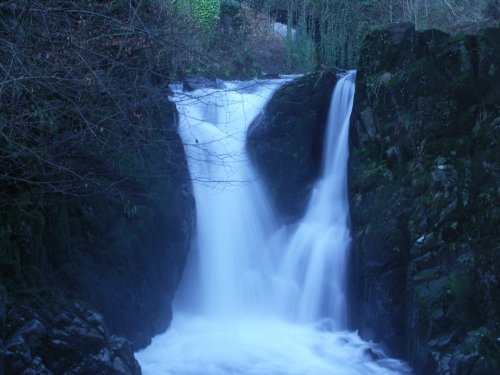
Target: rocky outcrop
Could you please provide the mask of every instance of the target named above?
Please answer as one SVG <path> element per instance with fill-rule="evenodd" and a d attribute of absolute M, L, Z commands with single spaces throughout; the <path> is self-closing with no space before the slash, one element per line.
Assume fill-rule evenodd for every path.
<path fill-rule="evenodd" d="M 304 213 L 312 186 L 320 171 L 323 142 L 323 138 L 331 97 L 336 80 L 336 71 L 323 71 L 306 75 L 289 83 L 276 92 L 262 113 L 254 120 L 249 129 L 247 139 L 247 148 L 252 159 L 267 182 L 267 186 L 279 213 L 283 216 L 284 222 L 292 222 L 298 218 Z"/>
<path fill-rule="evenodd" d="M 205 89 L 209 88 L 218 89 L 223 89 L 223 86 L 220 80 L 203 77 L 197 76 L 192 77 L 186 77 L 183 81 L 183 90 L 189 92 L 200 89 Z"/>
<path fill-rule="evenodd" d="M 114 202 L 104 198 L 80 199 L 66 199 L 45 215 L 43 242 L 48 251 L 47 260 L 54 274 L 55 284 L 69 296 L 87 303 L 103 315 L 112 333 L 124 336 L 134 344 L 136 349 L 146 346 L 153 336 L 166 330 L 172 317 L 171 304 L 183 271 L 190 244 L 190 237 L 194 228 L 194 201 L 182 145 L 177 134 L 171 133 L 170 138 L 170 149 L 159 152 L 155 150 L 146 156 L 144 151 L 143 179 L 129 179 L 126 190 Z M 68 246 L 73 249 L 68 258 Z"/>
<path fill-rule="evenodd" d="M 188 170 L 182 145 L 174 127 L 175 109 L 171 103 L 162 113 L 151 112 L 146 120 L 156 125 L 149 127 L 162 142 L 139 148 L 132 142 L 121 145 L 125 158 L 106 165 L 97 155 L 86 155 L 87 162 L 94 168 L 105 169 L 110 181 L 102 195 L 81 196 L 58 193 L 35 205 L 20 201 L 2 208 L 0 220 L 0 281 L 5 290 L 0 296 L 0 349 L 4 345 L 5 373 L 126 374 L 141 373 L 132 353 L 148 344 L 153 336 L 166 330 L 172 318 L 171 303 L 183 271 L 195 222 L 194 204 Z"/>
<path fill-rule="evenodd" d="M 0 373 L 11 374 L 31 374 L 35 375 L 68 374 L 82 374 L 137 375 L 141 374 L 140 366 L 134 357 L 132 344 L 124 339 L 110 334 L 104 322 L 102 316 L 85 308 L 78 304 L 60 305 L 55 303 L 50 306 L 19 303 L 13 304 L 8 302 L 0 307 L 8 310 L 4 335 L 5 341 L 0 353 L 2 366 Z"/>
<path fill-rule="evenodd" d="M 172 25 L 184 22 L 157 2 L 87 1 L 63 2 L 49 1 L 1 2 L 2 21 L 0 25 L 1 43 L 13 47 L 0 54 L 0 66 L 18 56 L 9 73 L 12 77 L 8 82 L 2 77 L 0 122 L 0 374 L 136 374 L 141 372 L 132 352 L 146 346 L 154 335 L 166 330 L 171 320 L 171 302 L 182 273 L 194 224 L 194 203 L 184 151 L 175 128 L 175 105 L 168 101 L 169 85 L 178 70 L 170 63 L 184 54 L 170 43 L 183 31 Z M 130 16 L 133 12 L 141 26 L 140 30 Z M 16 88 L 20 80 L 28 83 Z"/>
<path fill-rule="evenodd" d="M 391 354 L 408 359 L 417 374 L 492 374 L 500 372 L 500 327 L 497 322 L 500 315 L 500 215 L 499 206 L 500 156 L 499 152 L 500 128 L 499 98 L 500 76 L 500 29 L 483 29 L 476 35 L 451 36 L 436 30 L 416 32 L 412 24 L 398 24 L 370 34 L 363 43 L 357 77 L 355 106 L 352 120 L 349 189 L 353 242 L 351 268 L 351 323 L 366 338 L 382 342 Z"/>

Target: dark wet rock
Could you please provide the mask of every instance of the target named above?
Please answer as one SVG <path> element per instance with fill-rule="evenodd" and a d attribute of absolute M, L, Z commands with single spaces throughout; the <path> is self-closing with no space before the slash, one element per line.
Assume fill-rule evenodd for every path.
<path fill-rule="evenodd" d="M 313 183 L 320 173 L 322 151 L 323 147 L 323 136 L 332 94 L 337 79 L 335 71 L 324 71 L 306 75 L 291 82 L 280 89 L 276 92 L 264 110 L 254 121 L 249 128 L 247 140 L 247 148 L 251 157 L 266 181 L 267 186 L 279 213 L 283 215 L 286 222 L 292 222 L 302 215 L 306 207 Z"/>
<path fill-rule="evenodd" d="M 7 365 L 6 368 L 7 372 L 11 371 L 15 373 L 16 372 L 21 372 L 24 368 L 28 366 L 32 359 L 30 348 L 22 336 L 16 336 L 9 340 L 5 346 L 5 361 Z"/>
<path fill-rule="evenodd" d="M 499 115 L 498 68 L 500 32 L 498 28 L 481 30 L 477 35 L 450 36 L 437 30 L 416 32 L 411 24 L 399 24 L 371 33 L 363 43 L 357 77 L 356 95 L 350 135 L 349 190 L 353 243 L 350 269 L 351 323 L 363 337 L 384 343 L 389 353 L 409 360 L 417 374 L 491 374 L 500 372 L 499 324 L 500 296 L 498 273 L 500 256 L 499 195 L 500 168 L 499 139 L 495 124 Z"/>
<path fill-rule="evenodd" d="M 106 170 L 103 174 L 110 177 L 109 190 L 100 195 L 79 197 L 68 194 L 56 194 L 47 198 L 47 202 L 20 209 L 18 205 L 5 205 L 0 216 L 0 227 L 9 229 L 0 231 L 0 246 L 3 251 L 1 280 L 13 303 L 16 295 L 30 295 L 27 305 L 38 306 L 45 297 L 37 295 L 43 292 L 67 301 L 78 301 L 96 310 L 101 315 L 82 317 L 88 324 L 103 327 L 102 321 L 95 321 L 104 318 L 110 333 L 126 337 L 138 349 L 147 345 L 153 336 L 166 330 L 171 321 L 171 303 L 182 274 L 190 245 L 195 221 L 194 203 L 188 169 L 181 141 L 176 132 L 174 119 L 176 115 L 175 106 L 168 102 L 163 109 L 145 113 L 141 123 L 153 133 L 160 143 L 140 147 L 141 151 L 138 156 L 135 141 L 120 146 L 128 157 L 120 160 L 101 162 L 98 155 L 88 155 L 88 162 Z M 87 338 L 93 344 L 102 332 L 96 332 L 94 337 Z M 35 314 L 25 314 L 26 322 L 34 318 Z M 80 323 L 76 322 L 73 328 L 75 336 Z M 4 314 L 0 303 L 0 321 Z"/>
<path fill-rule="evenodd" d="M 434 357 L 437 363 L 437 372 L 441 373 L 481 375 L 492 375 L 497 373 L 494 361 L 497 359 L 489 359 L 485 356 L 484 347 L 493 343 L 488 342 L 490 339 L 487 329 L 482 328 L 477 330 L 467 332 L 463 341 L 452 350 L 447 351 L 435 350 L 440 348 L 435 341 L 429 343 Z M 454 348 L 447 341 L 444 345 L 448 348 Z M 497 348 L 492 350 L 499 350 Z"/>
<path fill-rule="evenodd" d="M 218 80 L 205 77 L 186 77 L 183 82 L 183 86 L 184 90 L 190 92 L 199 89 L 210 88 L 219 89 L 223 88 L 222 83 Z"/>
<path fill-rule="evenodd" d="M 42 337 L 46 334 L 46 330 L 44 325 L 38 320 L 32 319 L 24 324 L 16 333 L 16 337 L 22 337 L 26 342 L 31 349 L 36 349 L 40 346 Z"/>
<path fill-rule="evenodd" d="M 280 74 L 278 73 L 263 73 L 265 72 L 261 73 L 259 78 L 266 79 L 278 79 L 280 78 Z"/>
<path fill-rule="evenodd" d="M 37 356 L 33 358 L 33 359 L 22 372 L 22 375 L 52 375 L 53 373 L 45 367 L 44 363 L 40 357 Z"/>
<path fill-rule="evenodd" d="M 149 156 L 148 166 L 144 173 L 151 176 L 162 174 L 169 175 L 167 179 L 148 178 L 134 183 L 131 187 L 136 193 L 123 199 L 121 204 L 110 205 L 103 201 L 93 200 L 75 205 L 71 203 L 62 207 L 58 217 L 68 216 L 73 223 L 73 230 L 81 237 L 71 239 L 79 249 L 82 258 L 77 266 L 76 262 L 63 262 L 59 279 L 69 292 L 88 303 L 103 315 L 111 332 L 125 337 L 133 342 L 137 349 L 146 346 L 154 335 L 166 330 L 171 321 L 171 303 L 183 271 L 194 226 L 194 202 L 184 152 L 178 136 L 168 133 L 171 138 L 169 149 Z M 67 245 L 63 241 L 50 241 L 51 247 L 61 251 Z M 60 260 L 57 256 L 51 261 L 58 269 Z M 65 228 L 59 221 L 53 228 Z M 67 239 L 69 233 L 61 233 L 61 237 Z"/>
<path fill-rule="evenodd" d="M 34 308 L 28 305 L 10 305 L 10 309 L 6 333 L 7 343 L 5 347 L 5 374 L 78 374 L 140 375 L 141 370 L 134 356 L 133 345 L 125 339 L 109 334 L 102 317 L 98 314 L 78 304 L 62 305 L 56 302 L 50 307 L 46 306 Z"/>
<path fill-rule="evenodd" d="M 103 104 L 95 115 L 100 125 L 79 119 L 101 134 L 114 134 L 102 142 L 93 142 L 83 132 L 81 137 L 70 136 L 70 128 L 77 125 L 69 118 L 57 116 L 62 122 L 44 130 L 35 142 L 52 166 L 65 164 L 43 177 L 35 173 L 36 183 L 2 183 L 0 194 L 3 198 L 0 210 L 0 356 L 7 358 L 0 361 L 6 373 L 21 373 L 21 367 L 38 374 L 45 371 L 39 362 L 49 371 L 60 374 L 79 373 L 112 373 L 113 368 L 133 372 L 130 358 L 116 357 L 107 345 L 111 334 L 123 336 L 134 344 L 136 349 L 146 346 L 154 335 L 166 330 L 171 321 L 171 303 L 183 271 L 194 226 L 194 203 L 187 164 L 175 121 L 177 114 L 174 104 L 167 99 L 168 75 L 147 69 L 135 76 L 139 90 L 123 94 L 138 98 L 133 108 L 122 108 L 121 115 L 128 127 L 120 127 L 120 121 L 109 120 L 116 117 L 115 108 L 124 107 L 109 96 L 111 106 Z M 107 358 L 108 351 L 111 360 L 104 360 L 101 371 L 91 365 L 98 358 Z M 108 78 L 119 85 L 121 75 L 114 71 Z M 147 61 L 146 55 L 138 54 L 133 61 Z M 70 307 L 70 301 L 78 301 L 83 308 Z M 59 102 L 64 113 L 72 104 Z M 65 147 L 63 139 L 75 141 L 73 146 Z M 70 183 L 63 175 L 67 173 L 73 176 Z M 96 96 L 99 101 L 99 92 L 89 88 Z M 7 310 L 3 301 L 9 297 Z M 161 99 L 147 100 L 148 95 Z M 132 133 L 137 129 L 142 135 Z"/>
<path fill-rule="evenodd" d="M 169 148 L 145 148 L 138 160 L 130 149 L 131 159 L 115 161 L 117 170 L 125 170 L 138 177 L 126 176 L 114 195 L 84 197 L 57 195 L 47 206 L 31 208 L 30 212 L 22 213 L 17 206 L 2 208 L 0 225 L 9 225 L 10 231 L 0 233 L 0 245 L 14 254 L 19 253 L 19 259 L 7 259 L 1 276 L 7 293 L 0 287 L 0 355 L 4 360 L 0 361 L 4 373 L 105 374 L 140 374 L 140 369 L 132 350 L 146 346 L 154 335 L 166 330 L 171 321 L 171 303 L 182 274 L 194 226 L 194 204 L 187 166 L 182 145 L 174 127 L 175 109 L 169 104 L 163 113 L 152 112 L 148 121 L 163 125 L 154 127 L 158 137 L 165 137 Z"/>
<path fill-rule="evenodd" d="M 4 341 L 5 333 L 6 311 L 6 293 L 3 287 L 0 284 L 0 374 L 4 374 L 5 351 Z"/>

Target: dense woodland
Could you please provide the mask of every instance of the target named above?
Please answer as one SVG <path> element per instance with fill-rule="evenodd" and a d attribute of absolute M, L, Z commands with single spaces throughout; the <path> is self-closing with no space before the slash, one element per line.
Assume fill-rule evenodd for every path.
<path fill-rule="evenodd" d="M 389 23 L 409 21 L 419 30 L 434 28 L 453 34 L 474 33 L 486 27 L 497 26 L 500 15 L 500 0 L 116 0 L 0 0 L 0 302 L 34 298 L 40 304 L 39 296 L 82 299 L 93 305 L 90 289 L 81 284 L 99 285 L 89 259 L 96 259 L 107 267 L 116 267 L 117 279 L 136 261 L 137 253 L 120 254 L 120 243 L 98 237 L 108 233 L 113 221 L 127 223 L 115 237 L 129 235 L 127 228 L 138 227 L 144 231 L 157 220 L 152 206 L 175 212 L 173 204 L 179 184 L 186 183 L 185 160 L 179 160 L 179 140 L 175 134 L 175 109 L 168 100 L 169 84 L 194 76 L 228 79 L 242 79 L 270 76 L 280 73 L 300 73 L 331 68 L 356 68 L 362 40 L 368 33 Z M 96 252 L 89 255 L 79 252 L 79 239 Z M 157 204 L 166 188 L 172 201 Z M 288 26 L 280 34 L 274 21 Z M 109 219 L 95 220 L 107 211 Z M 112 328 L 122 334 L 126 328 Z M 0 311 L 0 327 L 5 318 Z"/>

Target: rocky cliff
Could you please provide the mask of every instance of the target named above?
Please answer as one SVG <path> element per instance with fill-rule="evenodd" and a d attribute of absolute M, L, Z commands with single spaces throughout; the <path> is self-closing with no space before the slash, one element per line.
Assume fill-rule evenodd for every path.
<path fill-rule="evenodd" d="M 174 126 L 175 107 L 167 105 L 163 113 L 151 112 L 145 120 L 155 124 L 162 147 L 142 148 L 141 155 L 136 155 L 134 145 L 122 145 L 130 158 L 116 161 L 114 168 L 103 164 L 98 155 L 89 155 L 87 160 L 109 168 L 109 176 L 121 181 L 116 186 L 110 183 L 113 193 L 85 197 L 56 193 L 49 201 L 23 205 L 15 204 L 3 208 L 0 220 L 0 241 L 2 248 L 0 280 L 0 355 L 0 373 L 49 374 L 53 373 L 78 374 L 140 374 L 140 368 L 133 356 L 134 351 L 147 345 L 153 336 L 165 330 L 171 321 L 171 303 L 182 274 L 194 225 L 194 200 L 183 148 Z"/>
<path fill-rule="evenodd" d="M 157 1 L 37 0 L 0 2 L 0 66 L 9 66 L 8 70 L 0 69 L 0 283 L 0 374 L 138 374 L 140 370 L 132 352 L 148 344 L 152 336 L 166 329 L 171 319 L 171 301 L 183 270 L 194 222 L 194 205 L 186 160 L 175 126 L 176 107 L 168 99 L 168 86 L 176 77 L 177 66 L 187 64 L 183 57 L 199 49 L 190 42 L 192 34 L 198 41 L 201 29 L 185 17 Z M 192 44 L 192 49 L 178 47 Z"/>
<path fill-rule="evenodd" d="M 451 36 L 435 30 L 416 32 L 412 24 L 398 24 L 370 34 L 363 43 L 358 70 L 354 114 L 352 119 L 349 190 L 353 242 L 350 285 L 352 328 L 359 328 L 363 337 L 383 342 L 391 354 L 408 359 L 418 374 L 491 374 L 500 372 L 499 318 L 500 314 L 500 249 L 499 204 L 500 158 L 499 147 L 500 125 L 499 103 L 500 71 L 500 29 L 483 29 L 476 35 Z"/>

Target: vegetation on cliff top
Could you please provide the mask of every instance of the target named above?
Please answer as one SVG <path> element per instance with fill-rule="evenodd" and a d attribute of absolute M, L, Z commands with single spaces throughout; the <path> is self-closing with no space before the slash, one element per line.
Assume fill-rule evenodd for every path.
<path fill-rule="evenodd" d="M 347 68 L 354 68 L 357 64 L 361 42 L 371 30 L 394 22 L 413 22 L 418 30 L 435 29 L 453 33 L 463 32 L 472 33 L 484 27 L 498 25 L 500 14 L 500 2 L 496 0 L 438 0 L 434 1 L 426 0 L 244 0 L 221 0 L 222 12 L 221 19 L 227 21 L 227 15 L 236 15 L 239 9 L 250 8 L 255 15 L 267 20 L 267 25 L 276 20 L 287 26 L 282 46 L 269 45 L 265 38 L 260 38 L 260 49 L 272 48 L 278 55 L 284 50 L 285 60 L 281 71 L 309 71 L 320 65 Z M 255 50 L 247 49 L 249 60 L 253 59 L 256 66 L 260 67 L 260 62 Z M 247 38 L 256 37 L 256 28 L 250 28 Z"/>

